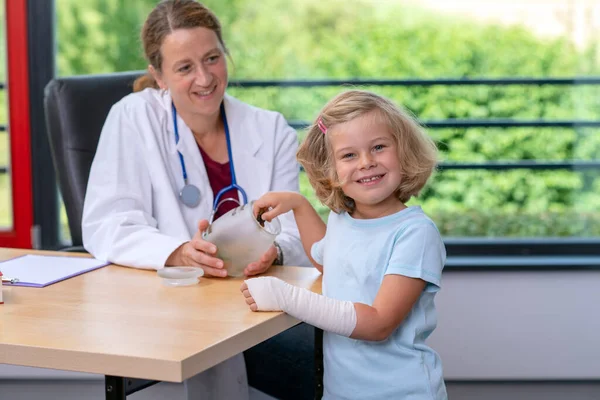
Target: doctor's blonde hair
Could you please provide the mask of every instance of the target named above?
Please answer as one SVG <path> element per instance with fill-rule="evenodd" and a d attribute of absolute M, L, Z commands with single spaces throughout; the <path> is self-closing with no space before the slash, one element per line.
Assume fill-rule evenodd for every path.
<path fill-rule="evenodd" d="M 141 35 L 145 56 L 150 65 L 157 71 L 161 71 L 162 61 L 161 47 L 165 39 L 169 34 L 178 29 L 189 29 L 203 27 L 214 31 L 224 51 L 229 54 L 223 38 L 221 25 L 215 14 L 202 4 L 194 0 L 162 0 L 149 14 L 142 28 Z M 148 87 L 159 88 L 157 83 L 150 73 L 139 77 L 134 83 L 134 92 L 140 91 Z"/>
<path fill-rule="evenodd" d="M 336 213 L 343 211 L 352 213 L 355 207 L 354 201 L 343 193 L 337 172 L 330 142 L 328 137 L 338 124 L 344 123 L 373 112 L 386 125 L 396 144 L 398 159 L 401 170 L 401 182 L 395 193 L 399 201 L 406 202 L 412 197 L 417 195 L 425 185 L 436 167 L 438 160 L 438 154 L 436 145 L 419 124 L 409 113 L 389 100 L 372 92 L 357 90 L 350 90 L 337 95 L 324 106 L 315 122 L 308 128 L 308 132 L 297 153 L 298 160 L 304 168 L 319 200 Z"/>

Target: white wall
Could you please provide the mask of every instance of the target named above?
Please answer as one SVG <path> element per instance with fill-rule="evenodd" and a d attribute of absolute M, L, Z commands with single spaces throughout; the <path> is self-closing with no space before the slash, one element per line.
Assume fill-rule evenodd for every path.
<path fill-rule="evenodd" d="M 516 380 L 523 379 L 600 379 L 600 270 L 512 272 L 492 271 L 461 272 L 448 270 L 443 276 L 442 289 L 436 298 L 439 322 L 429 342 L 440 354 L 447 379 L 455 380 L 498 379 Z"/>

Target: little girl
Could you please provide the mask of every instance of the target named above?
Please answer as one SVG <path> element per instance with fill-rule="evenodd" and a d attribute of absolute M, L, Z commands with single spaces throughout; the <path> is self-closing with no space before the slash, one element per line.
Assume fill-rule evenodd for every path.
<path fill-rule="evenodd" d="M 261 216 L 266 221 L 292 210 L 299 229 L 304 249 L 317 269 L 323 273 L 323 297 L 272 277 L 262 277 L 246 280 L 241 289 L 252 311 L 284 311 L 292 316 L 324 330 L 324 399 L 391 399 L 414 400 L 447 398 L 440 358 L 425 342 L 436 326 L 434 296 L 439 289 L 442 270 L 445 262 L 445 248 L 436 226 L 417 205 L 408 207 L 404 204 L 424 187 L 438 161 L 436 146 L 411 117 L 388 100 L 369 92 L 353 90 L 338 95 L 324 107 L 297 154 L 319 199 L 331 209 L 326 225 L 304 197 L 297 193 L 269 192 L 254 203 L 254 212 L 267 209 Z"/>

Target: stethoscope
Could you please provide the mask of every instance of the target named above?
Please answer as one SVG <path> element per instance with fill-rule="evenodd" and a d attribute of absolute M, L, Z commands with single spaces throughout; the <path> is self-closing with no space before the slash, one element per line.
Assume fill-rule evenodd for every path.
<path fill-rule="evenodd" d="M 229 129 L 223 101 L 220 106 L 220 111 L 224 127 L 227 145 L 229 161 L 230 165 L 231 181 L 230 185 L 220 190 L 215 197 L 213 204 L 213 208 L 210 219 L 211 224 L 217 210 L 222 203 L 228 201 L 233 201 L 241 205 L 247 204 L 247 195 L 243 188 L 237 184 L 231 146 Z M 201 196 L 199 188 L 192 184 L 188 183 L 187 171 L 182 153 L 178 149 L 178 153 L 183 175 L 184 185 L 179 195 L 181 202 L 185 205 L 191 208 L 198 206 Z M 236 189 L 241 195 L 243 204 L 240 204 L 239 200 L 227 198 L 220 202 L 221 196 L 231 189 Z M 179 136 L 177 118 L 177 110 L 172 102 L 172 110 L 175 138 L 176 145 L 179 141 Z"/>

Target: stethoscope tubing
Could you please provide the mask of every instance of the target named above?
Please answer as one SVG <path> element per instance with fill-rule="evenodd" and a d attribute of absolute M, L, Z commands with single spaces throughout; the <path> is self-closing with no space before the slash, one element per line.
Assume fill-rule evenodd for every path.
<path fill-rule="evenodd" d="M 225 111 L 224 103 L 222 102 L 220 106 L 220 111 L 224 127 L 226 139 L 228 155 L 230 165 L 231 183 L 230 185 L 220 190 L 215 196 L 213 204 L 213 210 L 211 214 L 211 222 L 219 206 L 221 197 L 228 191 L 235 188 L 241 195 L 243 205 L 248 203 L 247 195 L 244 189 L 237 184 L 230 137 L 229 128 Z M 177 117 L 177 112 L 174 104 L 171 102 L 175 139 L 177 145 L 179 141 L 179 135 Z M 184 183 L 185 186 L 189 186 L 188 181 L 187 171 L 182 153 L 178 149 L 178 156 L 180 161 Z M 189 185 L 194 187 L 200 193 L 199 189 L 193 185 Z M 187 204 L 182 198 L 182 202 L 187 205 Z"/>

